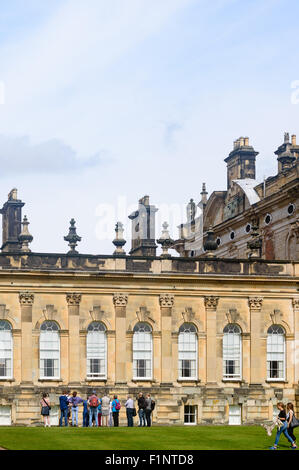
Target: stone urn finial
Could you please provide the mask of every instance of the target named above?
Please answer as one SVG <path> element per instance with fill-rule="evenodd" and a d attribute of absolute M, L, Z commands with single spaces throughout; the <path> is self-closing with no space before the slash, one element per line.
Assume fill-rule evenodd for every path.
<path fill-rule="evenodd" d="M 21 244 L 21 251 L 26 252 L 31 252 L 30 248 L 29 247 L 29 243 L 31 243 L 33 239 L 33 236 L 29 233 L 28 226 L 30 222 L 28 220 L 26 215 L 25 215 L 22 222 L 23 229 L 18 238 Z"/>
<path fill-rule="evenodd" d="M 168 229 L 169 226 L 167 222 L 164 222 L 162 225 L 163 228 L 161 236 L 158 240 L 157 238 L 157 243 L 161 245 L 162 249 L 162 252 L 161 257 L 166 258 L 168 258 L 172 256 L 168 253 L 168 251 L 172 246 L 174 244 L 174 240 L 171 239 L 170 236 Z"/>
<path fill-rule="evenodd" d="M 77 235 L 76 230 L 75 224 L 75 220 L 72 218 L 70 222 L 69 232 L 67 236 L 64 237 L 64 240 L 69 242 L 69 247 L 71 248 L 69 252 L 66 254 L 78 254 L 78 251 L 75 250 L 76 245 L 77 247 L 77 242 L 79 242 L 81 241 L 81 237 Z"/>
<path fill-rule="evenodd" d="M 112 243 L 114 244 L 116 248 L 113 254 L 117 256 L 121 255 L 125 255 L 125 250 L 124 252 L 123 246 L 125 245 L 126 241 L 123 237 L 124 229 L 123 225 L 121 222 L 117 222 L 115 228 L 116 237 L 115 238 Z"/>

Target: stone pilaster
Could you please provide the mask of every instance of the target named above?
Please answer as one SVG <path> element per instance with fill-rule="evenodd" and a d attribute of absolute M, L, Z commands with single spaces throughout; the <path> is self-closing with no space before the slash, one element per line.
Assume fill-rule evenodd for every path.
<path fill-rule="evenodd" d="M 113 301 L 115 309 L 115 375 L 115 383 L 118 384 L 126 383 L 126 359 L 127 355 L 126 346 L 126 307 L 128 300 L 128 296 L 122 293 L 115 293 L 113 296 Z"/>
<path fill-rule="evenodd" d="M 19 292 L 19 299 L 21 310 L 21 380 L 22 384 L 32 384 L 33 380 L 32 371 L 33 371 L 32 362 L 32 352 L 33 348 L 32 335 L 32 308 L 34 300 L 34 294 L 29 292 Z"/>
<path fill-rule="evenodd" d="M 251 334 L 250 349 L 250 372 L 251 370 L 250 383 L 253 384 L 261 384 L 263 380 L 261 372 L 261 362 L 267 358 L 261 357 L 261 310 L 263 301 L 262 297 L 250 297 L 248 300 L 250 312 L 250 330 Z"/>
<path fill-rule="evenodd" d="M 173 365 L 172 352 L 172 338 L 171 334 L 172 320 L 172 309 L 174 302 L 174 296 L 166 293 L 167 294 L 161 294 L 159 298 L 161 313 L 161 331 L 162 335 L 161 342 L 161 384 L 172 384 L 173 380 L 173 369 L 177 371 L 177 364 Z"/>
<path fill-rule="evenodd" d="M 219 298 L 215 296 L 205 296 L 204 301 L 206 312 L 206 326 L 207 330 L 206 345 L 206 370 L 207 384 L 216 384 L 217 380 L 216 369 L 217 371 L 216 340 L 216 314 Z"/>
<path fill-rule="evenodd" d="M 69 322 L 69 340 L 68 342 L 69 346 L 68 350 L 69 378 L 69 383 L 71 386 L 80 385 L 80 331 L 79 320 L 80 310 L 81 294 L 75 293 L 69 293 L 65 295 L 68 306 Z"/>
<path fill-rule="evenodd" d="M 294 350 L 293 355 L 294 353 L 294 383 L 298 384 L 299 380 L 299 297 L 297 298 L 293 298 L 292 300 L 294 319 Z"/>

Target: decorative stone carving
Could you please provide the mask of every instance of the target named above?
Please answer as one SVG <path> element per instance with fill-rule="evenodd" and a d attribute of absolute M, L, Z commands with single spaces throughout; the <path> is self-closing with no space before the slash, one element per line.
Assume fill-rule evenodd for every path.
<path fill-rule="evenodd" d="M 141 306 L 139 310 L 136 313 L 137 318 L 139 322 L 149 321 L 153 323 L 155 323 L 155 321 L 154 319 L 150 317 L 150 313 L 145 306 Z"/>
<path fill-rule="evenodd" d="M 54 320 L 57 316 L 57 311 L 54 307 L 54 305 L 46 305 L 46 306 L 43 310 L 43 314 L 45 318 L 45 320 Z"/>
<path fill-rule="evenodd" d="M 174 303 L 174 296 L 166 293 L 165 294 L 161 294 L 159 298 L 160 306 L 163 307 L 172 307 Z"/>
<path fill-rule="evenodd" d="M 34 301 L 34 294 L 29 292 L 23 292 L 19 293 L 19 300 L 21 305 L 32 305 Z"/>
<path fill-rule="evenodd" d="M 252 297 L 248 299 L 250 309 L 253 310 L 261 310 L 262 306 L 263 298 L 261 297 Z"/>
<path fill-rule="evenodd" d="M 93 321 L 107 321 L 108 317 L 108 315 L 104 312 L 106 311 L 101 310 L 101 306 L 97 306 L 95 305 L 92 310 L 89 311 L 91 317 Z"/>
<path fill-rule="evenodd" d="M 237 309 L 229 309 L 229 310 L 226 314 L 227 319 L 228 323 L 237 323 L 239 321 L 240 317 L 240 315 Z"/>
<path fill-rule="evenodd" d="M 126 306 L 128 301 L 128 296 L 122 293 L 115 293 L 113 296 L 113 302 L 115 306 Z"/>
<path fill-rule="evenodd" d="M 75 293 L 69 293 L 67 294 L 66 295 L 66 299 L 69 306 L 75 305 L 79 305 L 81 301 L 81 294 Z"/>
<path fill-rule="evenodd" d="M 282 321 L 283 316 L 282 312 L 278 309 L 276 309 L 272 312 L 274 313 L 270 313 L 270 316 L 273 324 L 280 324 Z"/>
<path fill-rule="evenodd" d="M 182 312 L 182 316 L 184 320 L 184 322 L 189 323 L 189 322 L 193 322 L 195 317 L 195 311 L 194 313 L 191 307 L 186 307 L 184 312 Z"/>
<path fill-rule="evenodd" d="M 292 301 L 293 308 L 295 311 L 299 311 L 299 298 L 293 298 Z"/>
<path fill-rule="evenodd" d="M 216 310 L 218 305 L 219 297 L 213 296 L 205 296 L 204 299 L 204 301 L 206 309 L 209 309 Z"/>

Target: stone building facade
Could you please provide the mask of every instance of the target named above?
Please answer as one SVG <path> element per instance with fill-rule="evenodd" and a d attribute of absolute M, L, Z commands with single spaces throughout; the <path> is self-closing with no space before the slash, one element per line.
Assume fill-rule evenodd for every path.
<path fill-rule="evenodd" d="M 299 260 L 299 234 L 298 215 L 299 193 L 299 146 L 296 142 L 296 136 L 292 134 L 290 142 L 289 134 L 285 132 L 284 141 L 275 152 L 277 156 L 277 174 L 267 178 L 260 184 L 256 179 L 255 163 L 258 153 L 249 143 L 249 139 L 242 137 L 235 141 L 233 149 L 225 160 L 227 167 L 227 190 L 213 191 L 208 199 L 204 183 L 201 195 L 201 200 L 198 204 L 200 214 L 179 227 L 179 238 L 174 245 L 181 256 L 205 256 L 204 244 L 209 228 L 212 228 L 217 242 L 217 258 L 247 258 L 250 253 L 248 245 L 252 239 L 253 229 L 255 225 L 255 234 L 259 236 L 261 243 L 261 258 L 269 260 Z"/>
<path fill-rule="evenodd" d="M 78 253 L 76 247 L 81 238 L 77 235 L 74 219 L 65 238 L 71 249 L 65 254 L 31 252 L 29 246 L 32 240 L 26 216 L 21 225 L 23 204 L 14 188 L 2 208 L 2 244 L 0 256 L 0 424 L 33 425 L 41 422 L 39 401 L 42 392 L 50 393 L 52 424 L 58 424 L 58 396 L 66 389 L 85 397 L 95 389 L 99 395 L 116 393 L 123 404 L 128 394 L 149 393 L 155 398 L 154 423 L 163 425 L 218 424 L 250 424 L 272 419 L 277 401 L 292 402 L 299 411 L 299 280 L 297 200 L 298 196 L 298 147 L 293 136 L 291 144 L 286 134 L 284 144 L 277 150 L 279 171 L 262 185 L 255 185 L 255 158 L 257 154 L 246 139 L 237 141 L 228 159 L 228 188 L 226 192 L 214 192 L 209 199 L 204 187 L 200 204 L 202 215 L 197 218 L 193 200 L 187 207 L 187 223 L 179 227 L 182 235 L 190 228 L 196 248 L 189 249 L 183 236 L 176 240 L 171 240 L 165 223 L 161 238 L 155 239 L 155 206 L 150 205 L 148 195 L 140 199 L 137 210 L 128 217 L 132 220 L 132 241 L 130 255 L 125 255 L 122 223 L 116 223 L 115 252 L 111 255 L 86 255 Z M 120 424 L 126 423 L 125 410 L 123 405 L 120 413 Z M 157 256 L 155 243 L 162 244 L 162 254 Z M 169 248 L 178 250 L 181 256 L 170 256 Z M 201 242 L 198 234 L 200 225 L 203 229 Z M 229 242 L 229 235 L 233 230 L 236 236 Z"/>

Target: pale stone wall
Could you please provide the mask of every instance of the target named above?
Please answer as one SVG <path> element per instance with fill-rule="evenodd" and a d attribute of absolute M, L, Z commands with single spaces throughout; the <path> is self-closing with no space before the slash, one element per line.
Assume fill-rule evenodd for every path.
<path fill-rule="evenodd" d="M 84 397 L 95 387 L 100 396 L 106 389 L 110 394 L 117 393 L 123 403 L 128 393 L 137 396 L 138 391 L 150 392 L 158 404 L 153 414 L 156 424 L 182 424 L 184 420 L 184 404 L 197 406 L 197 423 L 229 423 L 229 405 L 240 405 L 242 409 L 242 422 L 249 423 L 269 419 L 278 400 L 299 402 L 299 363 L 298 359 L 299 317 L 298 277 L 292 273 L 298 272 L 298 265 L 281 264 L 281 275 L 205 274 L 163 274 L 106 275 L 99 281 L 89 274 L 78 276 L 66 273 L 63 283 L 53 273 L 51 278 L 46 274 L 40 273 L 34 277 L 24 274 L 16 286 L 17 274 L 11 273 L 11 284 L 1 284 L 0 293 L 1 318 L 10 321 L 13 329 L 14 353 L 13 380 L 0 380 L 0 406 L 8 405 L 12 406 L 12 420 L 14 424 L 34 424 L 41 421 L 39 401 L 42 390 L 49 392 L 53 405 L 58 405 L 58 396 L 66 386 L 71 391 L 75 389 Z M 57 321 L 60 329 L 60 380 L 41 380 L 39 374 L 39 344 L 40 326 L 45 319 Z M 106 380 L 86 379 L 86 337 L 88 324 L 94 320 L 103 322 L 107 329 L 108 367 Z M 147 381 L 133 379 L 132 330 L 139 320 L 150 324 L 153 334 L 153 377 Z M 185 321 L 196 325 L 198 336 L 198 380 L 178 380 L 178 330 Z M 266 381 L 266 353 L 267 331 L 272 323 L 283 325 L 286 333 L 286 379 L 282 381 Z M 242 332 L 242 379 L 237 381 L 223 379 L 222 352 L 223 329 L 228 322 L 238 324 Z M 119 417 L 122 424 L 126 424 L 125 411 L 123 406 Z"/>

